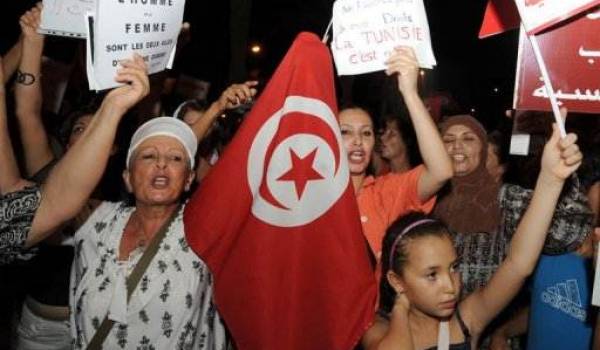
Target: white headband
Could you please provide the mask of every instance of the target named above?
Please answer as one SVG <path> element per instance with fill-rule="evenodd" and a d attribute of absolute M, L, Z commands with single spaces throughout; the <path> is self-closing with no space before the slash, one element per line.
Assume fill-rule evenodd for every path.
<path fill-rule="evenodd" d="M 172 137 L 176 139 L 182 144 L 186 151 L 189 159 L 191 169 L 193 169 L 195 164 L 195 156 L 198 144 L 196 136 L 190 127 L 184 122 L 178 119 L 170 117 L 157 117 L 149 120 L 138 128 L 132 137 L 126 160 L 126 167 L 129 168 L 130 160 L 135 150 L 142 142 L 151 137 L 160 135 Z"/>

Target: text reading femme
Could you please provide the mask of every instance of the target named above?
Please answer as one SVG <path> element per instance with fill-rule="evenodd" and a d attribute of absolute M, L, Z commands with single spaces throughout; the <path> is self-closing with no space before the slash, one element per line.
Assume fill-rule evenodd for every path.
<path fill-rule="evenodd" d="M 125 33 L 141 33 L 162 32 L 166 32 L 166 23 L 125 23 Z"/>

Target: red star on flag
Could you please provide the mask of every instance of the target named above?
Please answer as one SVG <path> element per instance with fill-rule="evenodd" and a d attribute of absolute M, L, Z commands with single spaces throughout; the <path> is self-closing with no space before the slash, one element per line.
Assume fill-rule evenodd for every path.
<path fill-rule="evenodd" d="M 314 160 L 318 149 L 316 148 L 304 157 L 299 157 L 295 151 L 291 147 L 290 150 L 292 165 L 291 169 L 277 179 L 279 181 L 292 181 L 294 182 L 298 199 L 302 197 L 306 185 L 308 181 L 320 180 L 325 178 L 321 174 L 316 171 L 313 167 Z"/>

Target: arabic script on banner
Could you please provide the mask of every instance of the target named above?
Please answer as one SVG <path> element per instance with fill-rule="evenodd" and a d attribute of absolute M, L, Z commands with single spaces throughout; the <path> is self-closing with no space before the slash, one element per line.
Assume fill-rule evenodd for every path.
<path fill-rule="evenodd" d="M 597 75 L 600 69 L 600 8 L 595 8 L 572 22 L 551 31 L 537 35 L 542 55 L 546 63 L 559 105 L 567 107 L 571 111 L 593 113 L 600 113 L 600 80 Z M 522 31 L 520 39 L 517 69 L 516 88 L 514 105 L 516 109 L 535 110 L 550 110 L 550 105 L 548 97 L 530 42 Z"/>

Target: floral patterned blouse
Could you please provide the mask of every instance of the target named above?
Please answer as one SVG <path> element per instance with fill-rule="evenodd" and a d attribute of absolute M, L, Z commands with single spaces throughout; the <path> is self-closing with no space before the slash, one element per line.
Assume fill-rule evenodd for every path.
<path fill-rule="evenodd" d="M 156 254 L 127 304 L 125 278 L 132 270 L 142 254 L 133 252 L 127 262 L 118 262 L 118 256 L 120 240 L 130 216 L 135 209 L 122 203 L 103 202 L 75 234 L 75 257 L 71 273 L 70 307 L 71 311 L 71 331 L 75 349 L 85 349 L 107 313 L 116 322 L 104 342 L 104 349 L 225 349 L 227 344 L 224 328 L 212 300 L 212 277 L 206 265 L 189 248 L 184 235 L 181 210 L 170 226 Z"/>
<path fill-rule="evenodd" d="M 17 258 L 22 253 L 35 213 L 40 205 L 41 195 L 38 185 L 10 193 L 4 196 L 0 196 L 0 265 L 8 264 Z"/>

